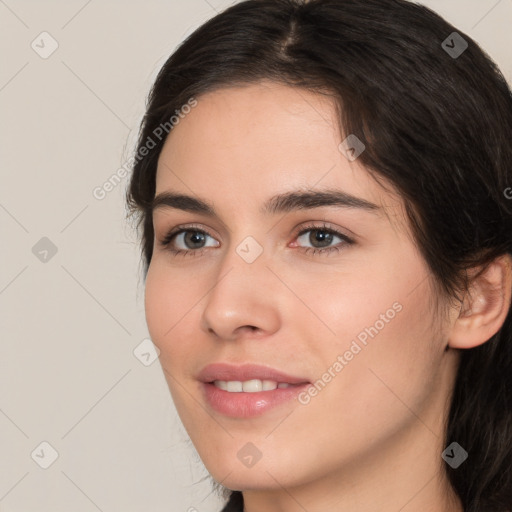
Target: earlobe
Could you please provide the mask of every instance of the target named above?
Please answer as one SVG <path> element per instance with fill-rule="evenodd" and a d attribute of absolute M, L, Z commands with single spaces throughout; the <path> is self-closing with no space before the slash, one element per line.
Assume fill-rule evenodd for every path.
<path fill-rule="evenodd" d="M 469 289 L 465 295 L 459 314 L 451 328 L 448 340 L 449 347 L 459 349 L 469 349 L 483 344 L 496 334 L 502 326 L 511 307 L 512 283 L 512 259 L 510 255 L 505 255 L 497 258 L 492 262 L 479 274 L 475 271 Z"/>

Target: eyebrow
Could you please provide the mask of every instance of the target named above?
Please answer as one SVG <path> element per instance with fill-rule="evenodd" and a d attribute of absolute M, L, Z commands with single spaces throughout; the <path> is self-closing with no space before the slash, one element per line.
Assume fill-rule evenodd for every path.
<path fill-rule="evenodd" d="M 379 211 L 380 207 L 364 199 L 349 194 L 343 191 L 334 189 L 306 191 L 292 191 L 273 196 L 264 203 L 260 210 L 263 215 L 274 215 L 304 209 L 311 209 L 323 207 L 336 207 L 355 208 L 375 213 Z M 161 208 L 172 208 L 213 217 L 217 216 L 213 205 L 199 198 L 175 192 L 165 191 L 155 196 L 150 207 L 151 212 Z"/>

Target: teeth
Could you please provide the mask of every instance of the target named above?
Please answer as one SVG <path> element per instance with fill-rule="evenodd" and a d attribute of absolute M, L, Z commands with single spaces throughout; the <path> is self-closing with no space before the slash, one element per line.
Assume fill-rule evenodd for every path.
<path fill-rule="evenodd" d="M 242 387 L 243 392 L 250 392 L 248 393 L 262 391 L 263 387 L 263 384 L 261 380 L 253 379 L 254 380 L 245 381 L 242 383 L 240 383 Z M 228 385 L 229 386 L 229 382 Z"/>
<path fill-rule="evenodd" d="M 277 388 L 281 389 L 293 386 L 292 384 L 286 383 L 279 383 L 275 381 L 254 379 L 253 380 L 243 381 L 224 381 L 218 380 L 214 381 L 214 385 L 219 389 L 230 392 L 246 392 L 251 393 L 255 392 L 275 390 Z"/>
<path fill-rule="evenodd" d="M 277 382 L 269 380 L 264 380 L 263 383 L 263 391 L 267 391 L 276 389 L 279 386 Z"/>
<path fill-rule="evenodd" d="M 243 383 L 239 381 L 228 381 L 226 386 L 226 390 L 229 392 L 242 392 L 243 390 Z"/>
<path fill-rule="evenodd" d="M 220 389 L 227 391 L 227 382 L 225 381 L 214 381 L 214 385 Z"/>

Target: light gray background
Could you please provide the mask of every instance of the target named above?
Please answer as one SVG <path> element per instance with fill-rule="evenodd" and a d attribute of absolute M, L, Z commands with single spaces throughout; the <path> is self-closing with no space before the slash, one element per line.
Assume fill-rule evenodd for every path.
<path fill-rule="evenodd" d="M 95 199 L 91 191 L 105 182 L 126 161 L 133 146 L 149 88 L 160 67 L 179 42 L 197 26 L 233 2 L 218 0 L 163 0 L 118 2 L 93 0 L 44 1 L 0 0 L 0 30 L 2 61 L 0 70 L 1 160 L 0 218 L 1 238 L 0 295 L 1 326 L 0 361 L 0 512 L 188 511 L 192 506 L 199 512 L 220 511 L 220 502 L 212 493 L 207 474 L 186 435 L 173 406 L 158 360 L 146 367 L 133 351 L 148 335 L 144 320 L 143 289 L 135 234 L 125 220 L 124 194 L 127 178 L 102 200 Z M 512 0 L 431 0 L 423 2 L 478 41 L 500 66 L 508 80 L 512 81 Z M 42 237 L 48 237 L 58 249 L 56 254 L 42 263 L 31 250 Z M 45 60 L 31 48 L 32 41 L 49 50 L 49 39 L 42 44 L 38 35 L 45 30 L 58 42 L 58 49 Z M 46 441 L 58 452 L 58 458 L 46 470 L 40 467 L 52 454 L 41 442 Z"/>

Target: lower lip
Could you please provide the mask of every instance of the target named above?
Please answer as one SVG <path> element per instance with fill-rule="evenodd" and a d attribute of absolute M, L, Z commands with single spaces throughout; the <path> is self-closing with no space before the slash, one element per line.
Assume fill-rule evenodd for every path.
<path fill-rule="evenodd" d="M 277 388 L 274 390 L 250 393 L 246 392 L 229 392 L 218 388 L 212 383 L 203 383 L 203 390 L 207 401 L 214 410 L 226 416 L 236 418 L 247 418 L 259 416 L 276 407 L 295 398 L 311 384 L 307 383 L 287 388 Z"/>

